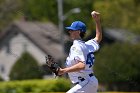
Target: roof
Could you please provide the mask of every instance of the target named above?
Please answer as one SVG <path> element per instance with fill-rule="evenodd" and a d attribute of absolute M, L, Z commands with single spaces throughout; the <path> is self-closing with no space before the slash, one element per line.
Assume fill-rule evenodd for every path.
<path fill-rule="evenodd" d="M 22 33 L 28 38 L 43 51 L 47 54 L 49 54 L 53 56 L 54 58 L 59 59 L 64 58 L 65 56 L 65 54 L 63 52 L 63 48 L 61 44 L 60 43 L 60 33 L 58 29 L 53 23 L 49 22 L 45 23 L 39 22 L 32 22 L 20 20 L 21 21 L 15 21 L 10 27 L 14 27 L 13 26 L 17 28 L 19 30 L 16 30 Z M 66 38 L 68 36 L 65 36 L 65 40 Z M 8 29 L 11 29 L 9 27 L 8 27 Z M 7 30 L 9 31 L 11 30 L 9 30 Z"/>
<path fill-rule="evenodd" d="M 135 43 L 139 43 L 140 41 L 140 36 L 130 32 L 123 29 L 112 29 L 106 28 L 105 30 L 104 28 L 104 33 L 106 37 L 114 39 L 121 42 L 126 42 Z"/>

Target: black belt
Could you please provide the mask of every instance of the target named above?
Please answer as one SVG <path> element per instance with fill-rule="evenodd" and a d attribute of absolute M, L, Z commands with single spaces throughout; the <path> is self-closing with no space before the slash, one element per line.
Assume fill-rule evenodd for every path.
<path fill-rule="evenodd" d="M 91 77 L 95 75 L 92 73 L 88 75 Z"/>
<path fill-rule="evenodd" d="M 85 80 L 84 78 L 80 77 L 77 78 L 81 81 L 81 82 Z M 88 75 L 91 77 L 95 75 L 92 73 Z M 77 83 L 74 83 L 74 85 L 79 84 L 79 82 L 75 82 Z"/>

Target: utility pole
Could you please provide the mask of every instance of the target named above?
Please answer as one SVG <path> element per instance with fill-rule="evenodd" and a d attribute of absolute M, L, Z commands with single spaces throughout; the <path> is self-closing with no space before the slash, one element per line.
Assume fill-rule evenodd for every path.
<path fill-rule="evenodd" d="M 64 30 L 63 17 L 63 0 L 57 0 L 58 4 L 58 12 L 59 26 L 59 31 L 61 31 L 60 36 L 60 41 L 63 49 L 63 53 L 65 53 L 64 50 Z"/>

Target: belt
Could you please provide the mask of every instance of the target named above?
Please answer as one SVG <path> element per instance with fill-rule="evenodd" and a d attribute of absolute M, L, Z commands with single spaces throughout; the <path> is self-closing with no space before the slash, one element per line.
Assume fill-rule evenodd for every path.
<path fill-rule="evenodd" d="M 85 78 L 79 77 L 78 78 L 81 82 L 85 80 Z M 88 75 L 91 77 L 95 75 L 92 73 Z M 75 82 L 77 83 L 74 83 L 74 85 L 79 84 L 79 82 Z"/>
<path fill-rule="evenodd" d="M 88 75 L 91 77 L 95 75 L 92 73 Z"/>

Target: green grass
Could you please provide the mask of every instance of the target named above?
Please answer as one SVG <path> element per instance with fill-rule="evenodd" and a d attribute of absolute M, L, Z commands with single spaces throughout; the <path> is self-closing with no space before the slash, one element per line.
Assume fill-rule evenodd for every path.
<path fill-rule="evenodd" d="M 97 92 L 100 93 L 140 93 L 140 92 Z M 43 93 L 66 93 L 64 92 L 40 92 Z M 32 92 L 30 92 L 30 93 L 34 93 Z M 28 93 L 29 93 L 29 92 L 28 92 Z"/>

